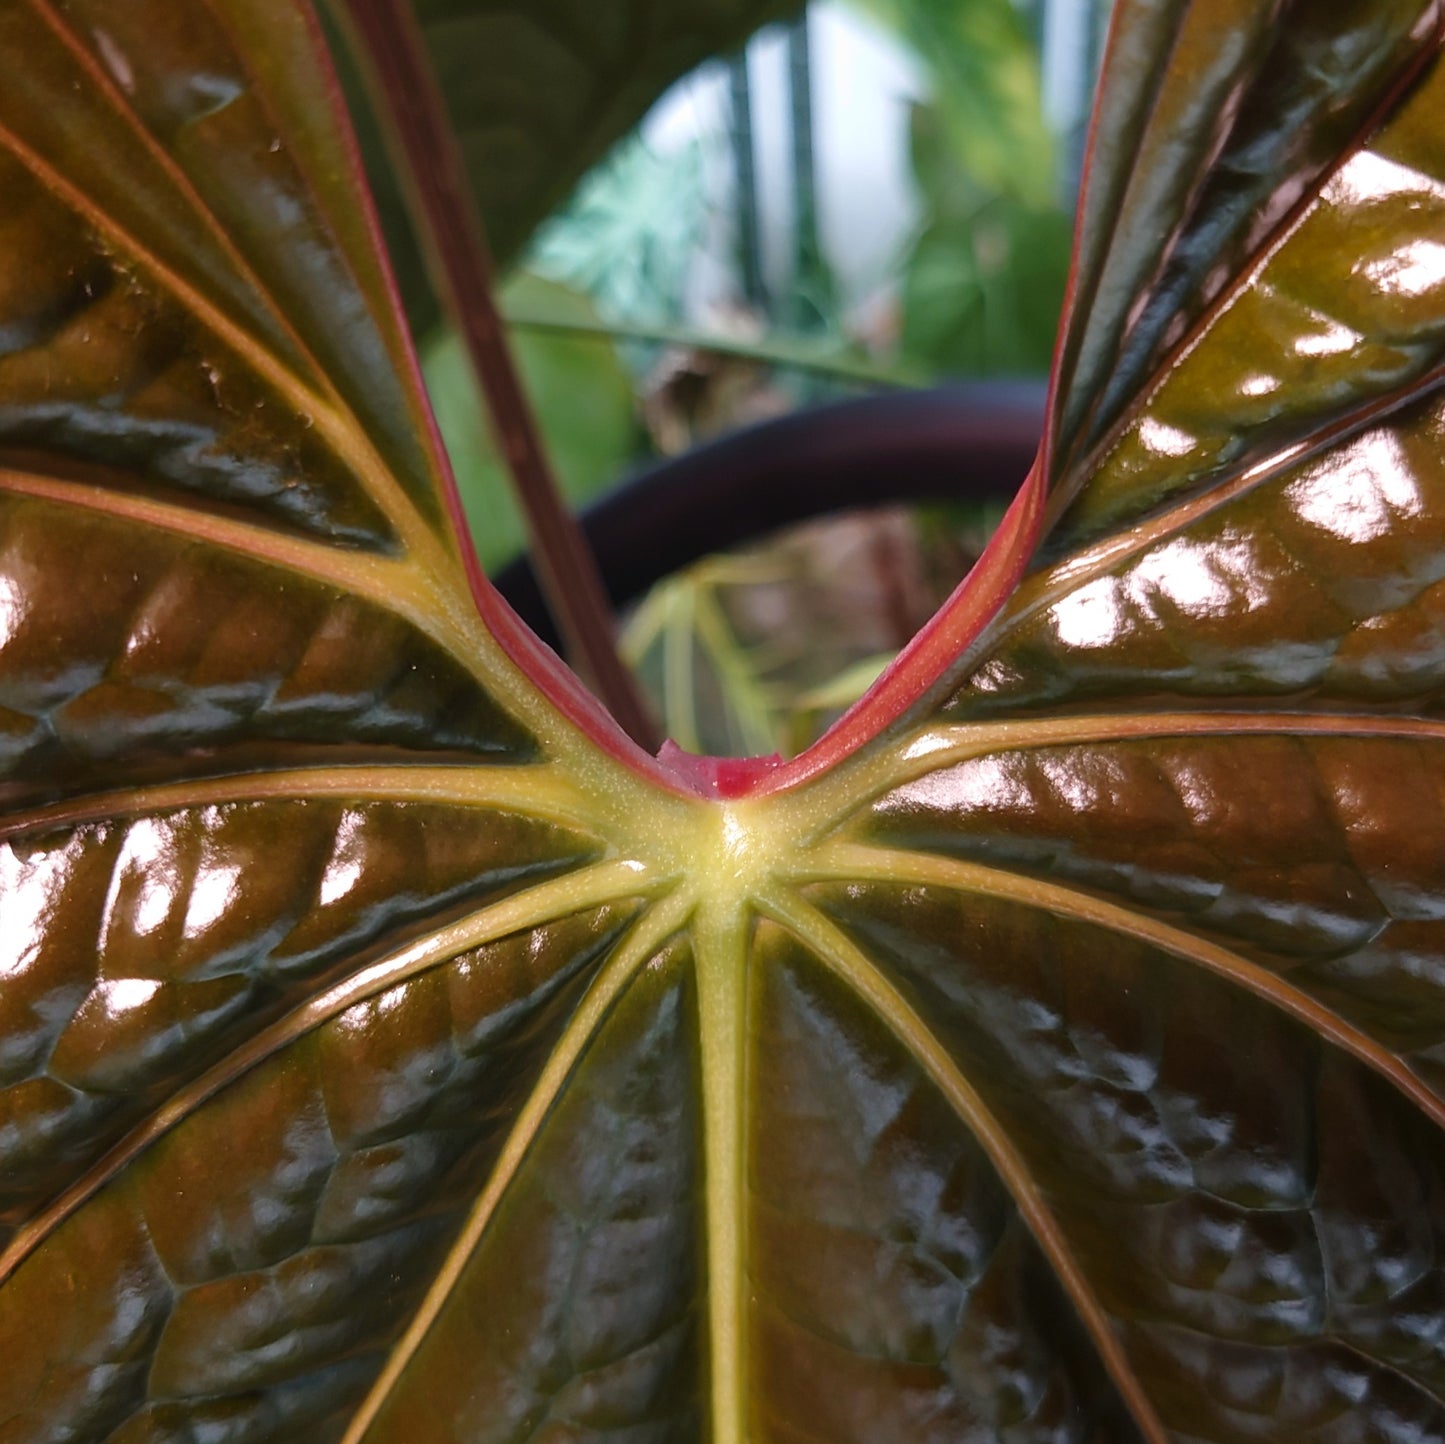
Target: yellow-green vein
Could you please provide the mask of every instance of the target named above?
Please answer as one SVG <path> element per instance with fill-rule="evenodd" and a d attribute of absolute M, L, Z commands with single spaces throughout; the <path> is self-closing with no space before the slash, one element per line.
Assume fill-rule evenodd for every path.
<path fill-rule="evenodd" d="M 1196 711 L 1123 714 L 1090 714 L 1000 722 L 924 725 L 889 748 L 845 761 L 789 801 L 805 817 L 807 842 L 819 839 L 877 797 L 922 775 L 988 755 L 1088 744 L 1104 747 L 1136 741 L 1270 735 L 1318 738 L 1371 738 L 1445 743 L 1445 723 L 1435 719 L 1358 714 L 1217 711 Z"/>
<path fill-rule="evenodd" d="M 804 899 L 778 891 L 757 900 L 760 911 L 792 932 L 818 959 L 876 1013 L 944 1097 L 983 1148 L 1075 1307 L 1107 1371 L 1147 1444 L 1169 1444 L 1169 1437 L 1127 1357 L 1111 1321 L 1079 1265 L 1051 1209 L 1034 1182 L 1028 1166 L 986 1104 L 925 1023 L 891 983 L 842 932 Z"/>
<path fill-rule="evenodd" d="M 6 147 L 44 186 L 139 265 L 263 379 L 294 404 L 298 412 L 311 417 L 315 426 L 360 480 L 395 529 L 407 553 L 437 576 L 447 576 L 455 587 L 464 587 L 459 562 L 425 523 L 366 434 L 347 411 L 339 410 L 330 395 L 316 391 L 268 348 L 95 203 L 14 132 L 0 124 L 0 144 Z"/>
<path fill-rule="evenodd" d="M 708 1286 L 711 1444 L 742 1444 L 746 1437 L 747 1364 L 745 1339 L 747 1060 L 746 1012 L 749 944 L 754 924 L 750 906 L 735 896 L 700 899 L 694 932 L 698 989 L 705 1180 L 704 1217 Z"/>
<path fill-rule="evenodd" d="M 119 1172 L 211 1098 L 294 1041 L 353 1006 L 449 961 L 463 951 L 596 907 L 648 894 L 659 886 L 659 880 L 641 861 L 629 860 L 598 863 L 526 889 L 422 937 L 348 975 L 236 1048 L 228 1057 L 178 1091 L 35 1217 L 24 1223 L 0 1253 L 0 1284 L 61 1224 Z"/>
<path fill-rule="evenodd" d="M 247 802 L 327 799 L 359 802 L 401 802 L 503 811 L 586 830 L 595 812 L 553 763 L 514 765 L 436 765 L 388 762 L 384 764 L 324 765 L 237 773 L 177 782 L 134 786 L 88 795 L 0 816 L 0 839 L 120 817 Z"/>
<path fill-rule="evenodd" d="M 1439 1128 L 1445 1129 L 1445 1103 L 1396 1054 L 1285 978 L 1216 943 L 1142 913 L 1073 888 L 981 865 L 928 854 L 835 842 L 819 848 L 792 872 L 792 880 L 863 882 L 964 891 L 1041 910 L 1128 936 L 1230 980 L 1297 1020 L 1390 1083 Z"/>
<path fill-rule="evenodd" d="M 350 1422 L 341 1444 L 360 1444 L 431 1329 L 487 1231 L 499 1205 L 578 1060 L 635 974 L 684 923 L 692 904 L 691 896 L 680 889 L 665 896 L 638 920 L 599 971 L 569 1021 L 514 1122 L 486 1184 L 412 1320 Z"/>
<path fill-rule="evenodd" d="M 468 598 L 464 606 L 424 568 L 411 561 L 364 552 L 343 550 L 229 517 L 91 483 L 0 468 L 0 490 L 104 514 L 141 526 L 156 528 L 190 540 L 215 546 L 266 564 L 282 568 L 362 598 L 401 617 L 436 642 L 483 682 L 494 681 L 490 642 Z"/>

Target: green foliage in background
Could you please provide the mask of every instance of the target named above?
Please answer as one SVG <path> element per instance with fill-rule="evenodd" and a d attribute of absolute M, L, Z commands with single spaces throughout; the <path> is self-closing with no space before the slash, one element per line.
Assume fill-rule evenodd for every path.
<path fill-rule="evenodd" d="M 667 322 L 681 319 L 687 278 L 707 215 L 702 145 L 695 142 L 667 155 L 659 152 L 634 133 L 588 174 L 566 206 L 539 229 L 526 258 L 529 268 L 588 293 L 605 315 L 635 322 Z"/>
<path fill-rule="evenodd" d="M 912 135 L 915 172 L 925 199 L 927 218 L 904 272 L 902 350 L 915 364 L 941 375 L 1042 374 L 1047 370 L 1064 293 L 1071 239 L 1072 218 L 1052 203 L 1036 204 L 1007 189 L 990 190 L 959 166 L 946 106 L 938 104 L 915 110 Z"/>
<path fill-rule="evenodd" d="M 1058 147 L 1043 117 L 1038 50 L 1015 4 L 1000 0 L 854 0 L 911 48 L 929 81 L 931 100 L 915 109 L 912 127 L 912 162 L 925 219 L 902 272 L 902 352 L 910 362 L 937 375 L 1043 374 L 1047 369 L 1063 297 L 1073 219 L 1057 203 Z"/>
<path fill-rule="evenodd" d="M 524 332 L 515 337 L 515 349 L 529 395 L 544 425 L 549 451 L 563 490 L 573 503 L 581 505 L 622 474 L 641 444 L 641 430 L 636 417 L 632 377 L 606 336 Z M 471 368 L 458 337 L 441 332 L 423 349 L 423 366 L 435 413 L 446 443 L 479 557 L 490 572 L 504 565 L 526 546 L 525 528 L 478 400 Z M 502 303 L 545 310 L 550 315 L 592 327 L 599 325 L 596 309 L 585 296 L 558 283 L 525 272 L 514 276 L 502 290 Z"/>
<path fill-rule="evenodd" d="M 973 182 L 987 191 L 1012 195 L 1020 201 L 1041 208 L 1055 199 L 1056 146 L 1043 117 L 1038 52 L 1021 15 L 1011 0 L 852 0 L 859 10 L 875 18 L 916 56 L 928 77 L 946 152 Z"/>
<path fill-rule="evenodd" d="M 732 51 L 763 23 L 797 12 L 798 0 L 611 0 L 417 0 L 416 7 L 495 255 L 504 268 L 521 258 L 540 224 L 563 204 L 585 174 L 631 131 L 668 86 L 711 56 Z M 425 333 L 438 316 L 397 180 L 351 56 L 340 53 L 342 77 L 384 226 L 388 247 L 414 327 Z"/>
<path fill-rule="evenodd" d="M 717 217 L 711 215 L 703 142 L 662 154 L 634 130 L 586 175 L 565 205 L 537 228 L 501 301 L 562 486 L 574 504 L 586 504 L 652 452 L 638 415 L 660 358 L 714 352 L 720 365 L 751 366 L 784 404 L 802 404 L 882 384 L 924 384 L 941 377 L 1042 374 L 1048 366 L 1069 256 L 1071 218 L 1057 204 L 1057 148 L 1042 114 L 1037 46 L 1011 0 L 855 0 L 856 10 L 913 54 L 930 96 L 913 110 L 909 160 L 922 204 L 919 228 L 884 284 L 896 290 L 897 332 L 891 355 L 868 357 L 852 339 L 833 284 L 819 334 L 802 337 L 791 327 L 817 296 L 776 295 L 757 335 L 711 333 L 688 318 L 688 277 Z M 741 597 L 758 567 L 754 560 L 707 561 L 672 579 L 640 609 L 624 641 L 671 735 L 685 746 L 727 754 L 799 749 L 872 679 L 884 657 L 873 642 L 839 654 L 837 678 L 785 663 L 758 636 L 738 631 L 724 599 Z M 467 364 L 455 339 L 435 336 L 424 351 L 427 378 L 484 565 L 495 571 L 524 548 L 524 529 L 486 427 Z M 982 539 L 970 521 L 969 546 Z"/>

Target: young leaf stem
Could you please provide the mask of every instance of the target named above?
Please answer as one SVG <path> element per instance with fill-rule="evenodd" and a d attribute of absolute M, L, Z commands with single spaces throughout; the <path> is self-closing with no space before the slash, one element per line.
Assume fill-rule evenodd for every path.
<path fill-rule="evenodd" d="M 529 529 L 537 572 L 568 657 L 626 732 L 643 747 L 656 751 L 656 725 L 617 649 L 615 625 L 595 560 L 559 491 L 540 432 L 520 378 L 493 293 L 491 255 L 448 116 L 408 0 L 340 0 L 364 68 L 369 70 L 382 121 L 392 144 L 442 304 L 463 339 L 486 401 L 493 438 L 507 465 Z"/>

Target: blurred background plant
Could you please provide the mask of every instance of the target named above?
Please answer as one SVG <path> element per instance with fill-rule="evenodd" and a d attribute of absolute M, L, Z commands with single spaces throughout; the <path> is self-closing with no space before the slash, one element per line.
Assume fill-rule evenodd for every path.
<path fill-rule="evenodd" d="M 675 34 L 588 35 L 581 0 L 534 0 L 524 17 L 498 0 L 418 0 L 418 9 L 463 142 L 494 246 L 506 267 L 500 301 L 562 488 L 579 508 L 638 469 L 713 437 L 821 401 L 954 379 L 1045 376 L 1063 294 L 1083 137 L 1108 0 L 735 0 L 722 19 Z M 815 521 L 731 555 L 705 558 L 660 583 L 624 618 L 622 650 L 643 680 L 668 734 L 685 748 L 722 754 L 800 751 L 852 702 L 943 600 L 986 542 L 1000 508 L 980 503 L 884 509 Z M 400 268 L 436 409 L 483 565 L 495 576 L 526 544 L 461 345 L 441 324 L 403 253 Z M 572 169 L 630 113 L 642 114 L 554 205 Z M 646 105 L 688 51 L 702 62 Z M 384 214 L 395 211 L 386 178 L 378 182 Z M 731 43 L 779 13 L 738 50 Z M 685 16 L 692 0 L 674 0 L 669 16 Z"/>

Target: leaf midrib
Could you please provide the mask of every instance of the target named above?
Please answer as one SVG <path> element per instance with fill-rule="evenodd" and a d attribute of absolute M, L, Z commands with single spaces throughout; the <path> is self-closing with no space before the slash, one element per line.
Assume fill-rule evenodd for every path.
<path fill-rule="evenodd" d="M 1111 1321 L 1067 1241 L 1053 1211 L 1034 1182 L 1028 1164 L 1010 1141 L 1006 1130 L 922 1018 L 870 959 L 812 904 L 799 897 L 777 892 L 760 901 L 765 914 L 784 927 L 856 996 L 870 1007 L 939 1091 L 982 1148 L 1074 1306 L 1126 1408 L 1147 1444 L 1169 1444 L 1170 1438 L 1126 1354 Z"/>
<path fill-rule="evenodd" d="M 404 802 L 511 811 L 582 831 L 594 822 L 590 810 L 554 763 L 486 765 L 389 762 L 383 764 L 327 765 L 252 771 L 167 783 L 134 786 L 73 798 L 0 816 L 0 842 L 33 833 L 149 814 L 235 803 L 329 799 L 360 803 Z"/>
<path fill-rule="evenodd" d="M 641 968 L 684 924 L 696 901 L 687 888 L 677 888 L 660 898 L 636 921 L 591 982 L 517 1114 L 481 1194 L 401 1338 L 395 1343 L 382 1370 L 354 1413 L 340 1444 L 362 1444 L 373 1423 L 406 1373 L 487 1232 L 497 1210 L 577 1064 L 611 1010 Z"/>

